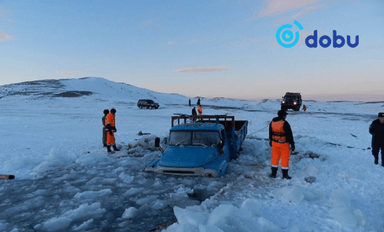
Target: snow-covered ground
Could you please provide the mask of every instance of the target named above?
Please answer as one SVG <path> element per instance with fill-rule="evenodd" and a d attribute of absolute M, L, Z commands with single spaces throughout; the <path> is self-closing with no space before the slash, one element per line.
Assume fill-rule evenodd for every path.
<path fill-rule="evenodd" d="M 0 126 L 1 130 L 0 151 L 0 174 L 14 174 L 15 180 L 0 180 L 0 231 L 150 231 L 229 231 L 384 231 L 384 185 L 383 181 L 384 167 L 373 164 L 368 127 L 380 111 L 384 111 L 384 102 L 325 102 L 305 101 L 307 112 L 289 112 L 287 120 L 291 125 L 296 143 L 296 150 L 291 157 L 290 174 L 293 180 L 282 180 L 280 170 L 276 179 L 270 179 L 270 148 L 268 144 L 268 125 L 280 106 L 279 100 L 248 101 L 229 99 L 201 99 L 205 114 L 228 114 L 249 122 L 248 132 L 240 158 L 231 161 L 226 174 L 220 178 L 166 176 L 142 171 L 146 165 L 162 154 L 154 148 L 154 137 L 161 137 L 164 148 L 173 113 L 190 114 L 192 107 L 188 107 L 188 98 L 175 94 L 163 94 L 100 78 L 81 78 L 83 79 L 41 81 L 0 86 Z M 117 143 L 123 149 L 113 155 L 108 155 L 101 142 L 101 124 L 102 110 L 116 108 Z M 161 104 L 158 110 L 140 110 L 136 105 L 139 98 L 150 98 Z M 315 177 L 315 182 L 309 183 L 304 180 L 308 177 Z M 151 135 L 138 136 L 139 131 Z M 191 99 L 194 105 L 197 99 Z"/>

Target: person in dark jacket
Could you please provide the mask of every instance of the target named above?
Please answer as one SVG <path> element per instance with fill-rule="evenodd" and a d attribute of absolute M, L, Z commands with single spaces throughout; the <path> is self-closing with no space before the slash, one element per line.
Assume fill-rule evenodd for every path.
<path fill-rule="evenodd" d="M 195 107 L 193 107 L 192 111 L 192 115 L 195 116 L 197 115 L 197 112 Z"/>
<path fill-rule="evenodd" d="M 196 122 L 196 120 L 197 112 L 195 107 L 193 107 L 192 112 L 192 121 L 195 122 Z"/>
<path fill-rule="evenodd" d="M 106 117 L 109 113 L 109 111 L 110 110 L 106 109 L 103 111 L 104 115 L 102 118 L 102 123 L 103 127 L 102 134 L 102 142 L 104 147 L 108 146 L 107 145 L 107 131 L 105 127 L 105 121 Z"/>
<path fill-rule="evenodd" d="M 278 117 L 273 118 L 269 126 L 269 135 L 270 145 L 272 148 L 271 169 L 272 173 L 270 175 L 271 178 L 276 178 L 276 176 L 280 159 L 281 159 L 281 166 L 283 177 L 283 179 L 292 179 L 288 174 L 289 167 L 290 151 L 295 151 L 295 145 L 291 128 L 289 123 L 285 120 L 288 113 L 284 110 L 280 110 L 278 113 Z"/>
<path fill-rule="evenodd" d="M 374 120 L 371 124 L 369 128 L 369 133 L 372 134 L 372 145 L 371 143 L 372 150 L 372 154 L 374 157 L 374 163 L 378 165 L 378 157 L 380 149 L 381 151 L 381 158 L 382 166 L 384 166 L 384 114 L 383 112 L 378 114 L 378 119 Z"/>

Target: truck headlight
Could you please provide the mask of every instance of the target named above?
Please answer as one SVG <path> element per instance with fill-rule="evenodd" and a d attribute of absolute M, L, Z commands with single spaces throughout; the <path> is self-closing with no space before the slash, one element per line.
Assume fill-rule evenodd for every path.
<path fill-rule="evenodd" d="M 298 103 L 295 101 L 294 104 L 295 105 Z"/>
<path fill-rule="evenodd" d="M 283 100 L 282 103 L 283 105 L 285 102 L 285 100 Z"/>

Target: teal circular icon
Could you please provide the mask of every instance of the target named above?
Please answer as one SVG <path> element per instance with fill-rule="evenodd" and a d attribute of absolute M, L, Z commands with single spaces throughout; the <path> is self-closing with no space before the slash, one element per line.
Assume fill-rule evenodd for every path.
<path fill-rule="evenodd" d="M 297 44 L 299 40 L 299 32 L 297 31 L 293 33 L 290 29 L 292 28 L 292 25 L 290 24 L 287 24 L 283 25 L 277 30 L 276 35 L 276 39 L 279 44 L 283 47 L 288 48 L 290 48 Z M 302 25 L 297 21 L 295 19 L 294 24 L 301 30 L 303 29 Z"/>

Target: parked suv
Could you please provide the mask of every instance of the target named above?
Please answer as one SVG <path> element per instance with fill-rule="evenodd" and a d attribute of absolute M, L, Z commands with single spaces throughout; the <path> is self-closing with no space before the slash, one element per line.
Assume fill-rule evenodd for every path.
<path fill-rule="evenodd" d="M 157 109 L 159 108 L 159 104 L 154 102 L 153 100 L 147 99 L 140 99 L 137 104 L 137 105 L 140 109 L 144 108 L 151 109 Z"/>
<path fill-rule="evenodd" d="M 295 111 L 299 111 L 302 104 L 302 100 L 301 95 L 302 94 L 298 93 L 287 92 L 283 98 L 281 102 L 281 109 L 284 110 L 292 109 Z"/>

